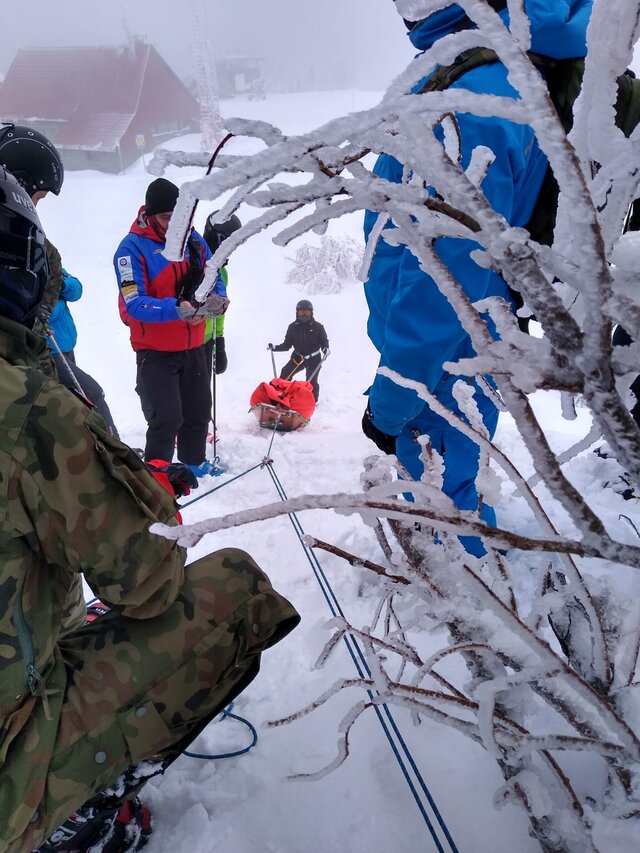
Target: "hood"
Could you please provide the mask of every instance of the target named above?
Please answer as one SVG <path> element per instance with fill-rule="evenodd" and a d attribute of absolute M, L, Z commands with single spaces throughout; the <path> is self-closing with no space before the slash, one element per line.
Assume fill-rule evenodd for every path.
<path fill-rule="evenodd" d="M 147 219 L 145 206 L 144 205 L 140 207 L 136 220 L 131 224 L 130 233 L 131 233 L 143 236 L 161 244 L 164 245 L 165 239 L 161 238 L 149 223 Z"/>
<path fill-rule="evenodd" d="M 531 50 L 558 59 L 586 56 L 586 32 L 594 0 L 525 0 L 525 7 L 531 22 Z M 464 11 L 457 5 L 453 4 L 419 22 L 409 31 L 408 35 L 413 45 L 421 51 L 428 50 L 437 40 L 454 31 L 465 17 Z M 503 20 L 508 23 L 508 11 L 500 13 Z"/>

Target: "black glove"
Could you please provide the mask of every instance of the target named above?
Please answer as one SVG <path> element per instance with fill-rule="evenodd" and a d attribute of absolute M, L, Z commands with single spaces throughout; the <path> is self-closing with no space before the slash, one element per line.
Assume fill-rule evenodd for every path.
<path fill-rule="evenodd" d="M 275 350 L 275 345 L 271 344 L 273 343 L 268 343 L 267 348 L 268 350 L 273 351 Z"/>
<path fill-rule="evenodd" d="M 220 375 L 226 371 L 228 364 L 228 359 L 226 353 L 225 338 L 222 336 L 215 339 L 214 345 L 215 347 L 215 371 L 216 375 Z"/>
<path fill-rule="evenodd" d="M 368 404 L 362 419 L 362 429 L 365 435 L 376 444 L 379 449 L 386 454 L 391 455 L 396 453 L 396 437 L 388 435 L 377 428 L 373 423 L 374 417 Z"/>
<path fill-rule="evenodd" d="M 188 265 L 187 270 L 183 275 L 177 285 L 177 295 L 179 299 L 185 300 L 190 302 L 194 301 L 195 293 L 204 278 L 204 271 L 202 260 L 200 243 L 194 237 L 192 232 L 187 242 L 188 252 Z"/>
<path fill-rule="evenodd" d="M 177 497 L 181 497 L 189 495 L 191 489 L 198 488 L 199 484 L 197 477 L 186 464 L 178 462 L 160 466 L 154 465 L 146 463 L 151 470 L 157 471 L 165 474 Z"/>

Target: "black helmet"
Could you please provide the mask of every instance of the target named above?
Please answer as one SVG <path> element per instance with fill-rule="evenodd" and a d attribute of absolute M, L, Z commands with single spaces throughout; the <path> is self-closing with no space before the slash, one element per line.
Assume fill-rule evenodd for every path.
<path fill-rule="evenodd" d="M 241 222 L 237 216 L 233 214 L 226 220 L 222 222 L 211 222 L 219 211 L 214 211 L 208 217 L 204 228 L 203 237 L 212 252 L 215 253 L 223 241 L 236 231 L 241 227 Z"/>
<path fill-rule="evenodd" d="M 298 302 L 296 306 L 296 318 L 302 322 L 310 322 L 313 315 L 313 306 L 311 302 L 305 299 Z"/>
<path fill-rule="evenodd" d="M 29 127 L 10 124 L 0 127 L 0 165 L 12 173 L 31 196 L 40 191 L 50 191 L 58 195 L 62 187 L 64 176 L 64 168 L 58 151 L 49 139 L 39 132 Z"/>
<path fill-rule="evenodd" d="M 48 276 L 48 267 L 44 233 L 34 206 L 26 190 L 20 185 L 12 174 L 0 167 L 0 315 L 32 327 Z"/>

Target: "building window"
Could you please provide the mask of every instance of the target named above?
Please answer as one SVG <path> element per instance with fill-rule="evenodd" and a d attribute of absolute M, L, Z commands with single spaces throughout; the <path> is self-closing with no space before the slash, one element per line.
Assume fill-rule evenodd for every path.
<path fill-rule="evenodd" d="M 175 120 L 177 121 L 163 122 L 153 126 L 152 129 L 152 133 L 154 137 L 178 133 L 189 130 L 191 126 L 190 123 L 183 120 Z"/>

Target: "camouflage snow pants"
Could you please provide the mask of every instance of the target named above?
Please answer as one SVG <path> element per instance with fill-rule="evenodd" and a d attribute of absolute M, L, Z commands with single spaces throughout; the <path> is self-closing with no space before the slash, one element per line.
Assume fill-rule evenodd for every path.
<path fill-rule="evenodd" d="M 57 648 L 54 670 L 47 678 L 47 702 L 38 701 L 9 745 L 0 744 L 0 852 L 26 853 L 41 844 L 73 811 L 135 763 L 157 756 L 171 760 L 186 748 L 195 735 L 253 679 L 259 670 L 261 652 L 287 635 L 300 620 L 293 606 L 275 591 L 266 577 L 247 553 L 226 548 L 185 567 L 185 583 L 175 603 L 162 615 L 145 621 L 126 618 L 114 611 L 64 636 Z"/>

